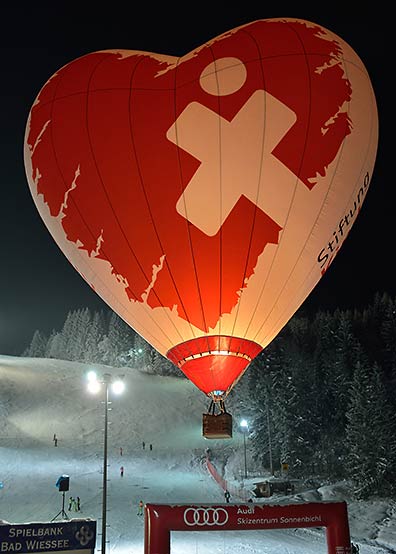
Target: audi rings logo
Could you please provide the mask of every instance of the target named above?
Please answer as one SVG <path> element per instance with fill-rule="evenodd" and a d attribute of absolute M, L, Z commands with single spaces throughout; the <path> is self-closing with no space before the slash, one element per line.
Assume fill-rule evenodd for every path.
<path fill-rule="evenodd" d="M 215 508 L 193 508 L 189 507 L 184 512 L 184 521 L 186 525 L 191 526 L 223 526 L 227 523 L 228 519 L 228 515 L 227 510 L 221 507 Z"/>

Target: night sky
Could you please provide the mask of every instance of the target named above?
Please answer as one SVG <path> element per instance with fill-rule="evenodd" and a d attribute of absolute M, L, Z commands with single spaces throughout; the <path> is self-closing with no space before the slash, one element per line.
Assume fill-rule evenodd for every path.
<path fill-rule="evenodd" d="M 197 5 L 186 5 L 186 10 L 142 8 L 136 13 L 124 10 L 121 4 L 114 5 L 113 10 L 97 7 L 89 13 L 73 12 L 67 3 L 37 13 L 33 6 L 20 8 L 13 13 L 11 7 L 3 8 L 1 48 L 1 208 L 0 227 L 1 249 L 0 294 L 0 354 L 19 355 L 28 344 L 36 328 L 48 335 L 53 328 L 59 331 L 69 310 L 88 307 L 93 310 L 105 308 L 105 304 L 90 288 L 63 255 L 45 227 L 34 205 L 26 179 L 23 157 L 24 132 L 29 110 L 40 89 L 56 70 L 79 56 L 98 50 L 117 48 L 137 50 L 181 56 L 211 39 L 237 26 L 257 20 L 275 17 L 295 17 L 317 23 L 336 33 L 353 47 L 364 63 L 371 77 L 378 104 L 380 137 L 376 164 L 372 181 L 361 212 L 340 252 L 329 270 L 303 305 L 304 310 L 364 307 L 371 302 L 376 292 L 396 294 L 396 271 L 393 261 L 395 236 L 394 229 L 394 180 L 390 162 L 394 155 L 391 151 L 390 129 L 395 123 L 394 112 L 390 107 L 391 88 L 389 75 L 393 68 L 387 27 L 382 14 L 357 12 L 354 17 L 341 15 L 330 10 L 314 11 L 282 8 L 282 2 L 275 4 L 280 10 L 251 7 L 249 2 L 241 2 L 239 8 L 230 8 L 221 14 L 222 7 L 198 10 Z"/>

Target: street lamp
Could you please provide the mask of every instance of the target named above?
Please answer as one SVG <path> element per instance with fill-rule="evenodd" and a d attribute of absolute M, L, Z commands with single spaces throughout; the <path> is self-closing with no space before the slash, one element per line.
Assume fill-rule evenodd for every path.
<path fill-rule="evenodd" d="M 240 428 L 241 426 L 243 436 L 244 444 L 244 475 L 246 479 L 247 477 L 247 462 L 246 443 L 246 435 L 249 431 L 248 427 L 248 423 L 244 418 L 240 423 Z"/>
<path fill-rule="evenodd" d="M 107 523 L 106 519 L 107 507 L 107 477 L 108 429 L 109 394 L 109 387 L 116 394 L 121 394 L 125 387 L 124 383 L 121 378 L 115 379 L 109 374 L 105 373 L 100 380 L 94 371 L 90 371 L 87 376 L 88 380 L 88 391 L 94 394 L 99 393 L 103 386 L 104 394 L 104 405 L 105 409 L 104 416 L 104 439 L 103 462 L 103 484 L 102 507 L 102 531 L 101 550 L 102 554 L 105 554 L 106 550 L 106 527 Z"/>

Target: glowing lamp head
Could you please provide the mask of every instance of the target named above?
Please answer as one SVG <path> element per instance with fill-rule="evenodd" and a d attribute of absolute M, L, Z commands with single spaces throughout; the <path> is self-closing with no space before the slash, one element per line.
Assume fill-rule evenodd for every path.
<path fill-rule="evenodd" d="M 92 394 L 96 394 L 100 391 L 101 385 L 99 381 L 98 380 L 96 372 L 94 370 L 90 370 L 86 376 L 87 380 L 87 390 Z"/>
<path fill-rule="evenodd" d="M 241 419 L 240 426 L 244 432 L 248 430 L 248 423 L 246 419 L 243 419 L 242 421 Z"/>
<path fill-rule="evenodd" d="M 101 389 L 103 384 L 109 385 L 113 393 L 118 395 L 122 393 L 125 389 L 125 384 L 121 377 L 113 380 L 110 374 L 105 374 L 102 380 L 99 380 L 95 371 L 91 370 L 87 375 L 87 380 L 88 382 L 87 387 L 88 391 L 93 394 L 97 394 Z"/>
<path fill-rule="evenodd" d="M 111 389 L 113 393 L 118 395 L 123 393 L 125 389 L 125 384 L 123 380 L 119 379 L 118 379 L 111 384 Z"/>

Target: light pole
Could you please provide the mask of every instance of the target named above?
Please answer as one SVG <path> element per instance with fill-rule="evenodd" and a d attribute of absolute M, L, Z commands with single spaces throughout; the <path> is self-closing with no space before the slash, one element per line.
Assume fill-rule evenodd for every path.
<path fill-rule="evenodd" d="M 244 444 L 244 472 L 245 480 L 247 477 L 247 461 L 246 442 L 246 434 L 248 431 L 248 423 L 244 418 L 240 423 L 240 428 L 241 426 L 243 436 Z"/>
<path fill-rule="evenodd" d="M 104 393 L 104 435 L 103 458 L 103 482 L 102 505 L 102 527 L 101 550 L 102 554 L 105 554 L 106 550 L 106 537 L 107 515 L 107 469 L 108 465 L 107 461 L 108 457 L 108 421 L 109 399 L 109 386 L 115 394 L 119 394 L 123 392 L 124 388 L 124 383 L 120 378 L 114 381 L 110 374 L 106 373 L 99 380 L 94 370 L 88 373 L 88 390 L 94 394 L 99 392 L 103 385 Z"/>

